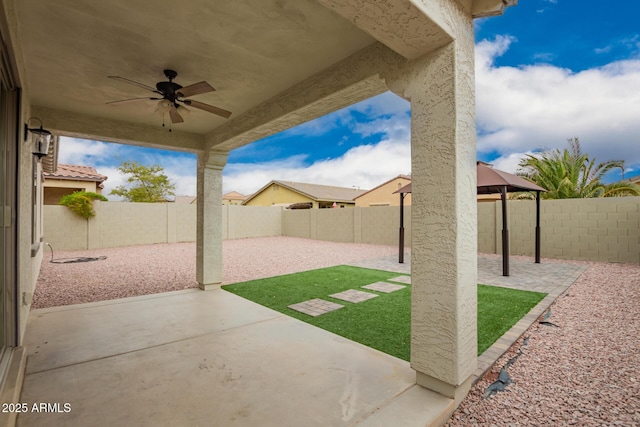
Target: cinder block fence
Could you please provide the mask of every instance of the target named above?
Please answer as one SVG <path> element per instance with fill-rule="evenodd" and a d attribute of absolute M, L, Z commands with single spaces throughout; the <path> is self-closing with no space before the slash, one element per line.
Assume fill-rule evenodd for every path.
<path fill-rule="evenodd" d="M 541 201 L 541 251 L 543 257 L 578 260 L 640 263 L 640 197 L 628 198 L 578 199 Z M 115 202 L 95 202 L 96 217 L 86 220 L 79 218 L 64 206 L 44 206 L 44 227 L 46 241 L 59 250 L 94 249 L 108 247 L 196 241 L 196 205 L 150 204 Z M 344 209 L 285 210 L 281 208 L 263 207 L 222 206 L 223 238 L 230 239 L 270 236 L 288 236 L 329 241 L 392 245 L 398 245 L 399 207 L 379 207 Z M 535 201 L 508 201 L 511 254 L 533 256 L 535 232 Z M 485 253 L 501 253 L 501 202 L 479 202 L 478 207 L 478 251 Z M 411 207 L 405 207 L 405 246 L 411 247 Z"/>

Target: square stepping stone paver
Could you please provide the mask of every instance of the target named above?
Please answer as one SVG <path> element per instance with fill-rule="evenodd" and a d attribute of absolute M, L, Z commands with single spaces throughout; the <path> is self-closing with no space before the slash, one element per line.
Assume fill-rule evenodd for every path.
<path fill-rule="evenodd" d="M 295 304 L 290 305 L 287 307 L 299 312 L 315 317 L 344 307 L 343 305 L 320 299 L 314 299 Z"/>
<path fill-rule="evenodd" d="M 387 280 L 397 282 L 408 284 L 411 284 L 411 276 L 399 276 Z"/>
<path fill-rule="evenodd" d="M 407 287 L 403 285 L 394 284 L 383 282 L 376 282 L 371 284 L 363 286 L 361 287 L 363 288 L 376 291 L 386 293 L 390 293 Z"/>
<path fill-rule="evenodd" d="M 378 295 L 366 292 L 350 289 L 342 292 L 330 295 L 331 297 L 353 303 L 357 303 L 371 299 L 377 297 Z"/>

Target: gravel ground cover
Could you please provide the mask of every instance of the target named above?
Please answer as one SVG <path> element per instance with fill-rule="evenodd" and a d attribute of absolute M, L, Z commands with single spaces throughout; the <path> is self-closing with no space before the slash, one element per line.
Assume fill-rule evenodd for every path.
<path fill-rule="evenodd" d="M 90 257 L 107 256 L 106 260 L 82 263 L 62 264 L 50 263 L 51 252 L 46 248 L 32 306 L 33 309 L 92 302 L 193 288 L 197 287 L 195 276 L 195 262 L 196 250 L 195 243 L 175 243 L 100 249 L 83 251 L 54 251 L 54 259 L 74 257 Z M 337 243 L 285 237 L 265 237 L 223 241 L 223 283 L 227 284 L 326 267 L 395 254 L 398 249 L 394 246 Z"/>
<path fill-rule="evenodd" d="M 546 320 L 554 325 L 534 324 L 475 386 L 448 422 L 448 427 L 477 425 L 496 426 L 640 426 L 640 340 L 638 334 L 640 327 L 640 266 L 603 263 L 591 263 L 586 271 L 551 307 L 551 314 Z M 521 354 L 506 370 L 512 382 L 505 390 L 483 399 L 488 387 L 497 380 L 500 370 L 517 354 Z"/>

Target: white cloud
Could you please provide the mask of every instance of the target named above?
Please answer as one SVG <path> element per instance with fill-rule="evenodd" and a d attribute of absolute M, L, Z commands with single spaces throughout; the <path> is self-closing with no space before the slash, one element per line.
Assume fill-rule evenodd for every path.
<path fill-rule="evenodd" d="M 305 156 L 295 156 L 283 161 L 277 161 L 258 164 L 231 164 L 226 167 L 223 182 L 224 192 L 237 191 L 243 194 L 251 194 L 272 180 L 280 180 L 350 187 L 354 186 L 364 189 L 369 189 L 397 175 L 410 173 L 411 164 L 410 145 L 408 140 L 386 139 L 376 144 L 362 145 L 352 148 L 339 158 L 320 161 L 316 162 L 309 166 L 304 163 Z"/>
<path fill-rule="evenodd" d="M 273 161 L 253 164 L 243 163 L 228 164 L 224 171 L 223 192 L 234 191 L 249 195 L 253 193 L 272 180 L 280 180 L 350 187 L 354 186 L 365 189 L 372 188 L 389 179 L 400 174 L 409 174 L 411 169 L 409 103 L 392 93 L 387 92 L 290 130 L 286 133 L 305 135 L 309 132 L 313 135 L 327 133 L 337 126 L 348 127 L 357 139 L 377 136 L 378 142 L 374 144 L 364 144 L 353 147 L 341 156 L 337 158 L 322 160 L 309 164 L 308 156 L 303 154 Z M 328 142 L 342 146 L 346 141 L 344 136 L 341 140 Z"/>
<path fill-rule="evenodd" d="M 520 161 L 527 155 L 533 154 L 533 152 L 529 151 L 525 153 L 511 153 L 507 155 L 498 158 L 491 162 L 495 168 L 503 171 L 515 174 L 518 170 Z"/>
<path fill-rule="evenodd" d="M 94 165 L 98 163 L 107 156 L 112 157 L 118 155 L 120 145 L 76 138 L 61 137 L 59 147 L 59 155 L 58 159 L 59 163 L 67 164 L 90 165 Z"/>
<path fill-rule="evenodd" d="M 508 163 L 511 155 L 538 149 L 567 148 L 566 139 L 579 136 L 583 150 L 600 161 L 624 159 L 628 166 L 640 164 L 640 84 L 640 60 L 625 60 L 575 73 L 570 70 L 548 65 L 535 65 L 518 68 L 494 65 L 494 60 L 508 49 L 515 39 L 507 37 L 498 37 L 492 41 L 481 41 L 476 48 L 476 87 L 477 97 L 478 151 L 488 153 L 496 151 L 503 157 L 497 161 Z"/>

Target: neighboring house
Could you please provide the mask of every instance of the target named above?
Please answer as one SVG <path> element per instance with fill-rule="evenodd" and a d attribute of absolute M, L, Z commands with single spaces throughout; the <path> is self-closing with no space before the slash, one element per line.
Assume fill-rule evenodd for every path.
<path fill-rule="evenodd" d="M 79 191 L 86 191 L 101 194 L 107 177 L 98 173 L 95 168 L 90 166 L 63 164 L 58 164 L 55 172 L 51 173 L 43 171 L 44 183 L 44 205 L 56 205 L 63 196 Z"/>
<path fill-rule="evenodd" d="M 195 204 L 197 197 L 195 196 L 175 196 L 174 199 L 174 203 L 179 204 Z"/>
<path fill-rule="evenodd" d="M 360 195 L 355 198 L 355 205 L 361 207 L 390 206 L 399 206 L 400 202 L 400 194 L 395 194 L 393 193 L 411 182 L 411 177 L 407 175 L 399 175 Z M 404 200 L 404 205 L 411 205 L 411 195 L 409 192 Z"/>
<path fill-rule="evenodd" d="M 235 191 L 234 191 L 223 194 L 222 199 L 222 204 L 225 205 L 241 205 L 244 200 L 247 199 L 247 196 L 241 194 Z"/>
<path fill-rule="evenodd" d="M 222 205 L 241 205 L 243 201 L 248 197 L 246 196 L 234 191 L 222 194 Z M 180 203 L 197 204 L 197 196 L 176 196 L 175 203 Z M 182 199 L 178 202 L 178 198 Z"/>
<path fill-rule="evenodd" d="M 313 208 L 330 208 L 334 207 L 342 208 L 355 206 L 354 198 L 366 192 L 366 190 L 359 190 L 354 188 L 350 188 L 284 181 L 277 181 L 275 180 L 270 182 L 255 193 L 247 198 L 242 204 L 248 206 L 288 206 L 295 203 L 312 203 Z"/>

